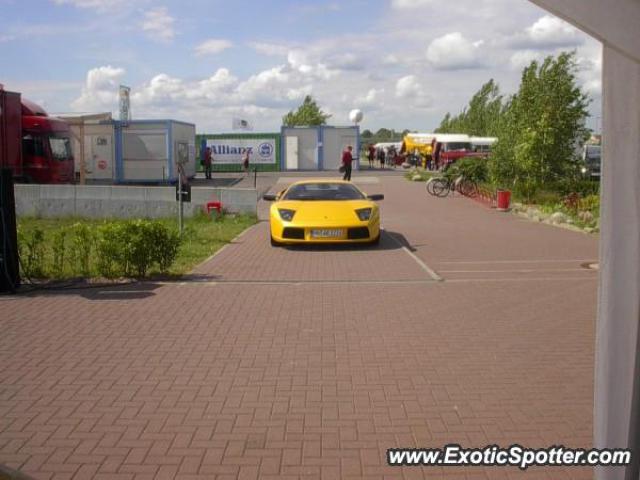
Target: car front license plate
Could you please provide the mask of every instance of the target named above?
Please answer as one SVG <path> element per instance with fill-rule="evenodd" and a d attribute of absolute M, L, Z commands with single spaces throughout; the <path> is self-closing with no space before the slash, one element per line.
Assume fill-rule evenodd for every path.
<path fill-rule="evenodd" d="M 343 236 L 343 229 L 312 229 L 311 232 L 311 238 L 339 238 Z"/>

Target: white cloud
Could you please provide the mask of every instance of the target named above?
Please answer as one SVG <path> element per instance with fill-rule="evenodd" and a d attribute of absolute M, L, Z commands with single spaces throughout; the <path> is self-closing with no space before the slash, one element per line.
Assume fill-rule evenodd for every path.
<path fill-rule="evenodd" d="M 399 9 L 410 9 L 422 7 L 427 6 L 433 3 L 433 0 L 392 0 L 391 4 L 392 8 Z"/>
<path fill-rule="evenodd" d="M 222 39 L 210 39 L 201 43 L 195 48 L 195 52 L 196 56 L 215 55 L 233 46 L 232 42 L 228 40 Z"/>
<path fill-rule="evenodd" d="M 600 101 L 602 93 L 602 48 L 600 44 L 596 44 L 593 46 L 589 46 L 582 50 L 581 54 L 577 59 L 577 63 L 579 71 L 579 77 L 583 85 L 583 90 L 587 92 L 596 102 Z"/>
<path fill-rule="evenodd" d="M 169 41 L 173 39 L 175 35 L 173 27 L 175 20 L 169 13 L 167 7 L 158 7 L 145 12 L 145 19 L 142 23 L 142 28 L 152 39 L 162 41 Z"/>
<path fill-rule="evenodd" d="M 94 9 L 102 11 L 112 9 L 117 6 L 121 4 L 125 3 L 125 0 L 53 0 L 55 4 L 60 5 L 68 4 L 80 8 L 87 8 Z"/>
<path fill-rule="evenodd" d="M 370 88 L 366 94 L 356 97 L 355 104 L 359 106 L 379 106 L 382 102 L 382 96 L 386 90 L 382 89 Z"/>
<path fill-rule="evenodd" d="M 326 59 L 328 68 L 332 69 L 343 70 L 361 70 L 365 68 L 365 62 L 362 57 L 351 52 L 345 52 L 336 54 L 330 56 Z"/>
<path fill-rule="evenodd" d="M 0 43 L 12 41 L 13 40 L 17 38 L 13 35 L 0 35 Z"/>
<path fill-rule="evenodd" d="M 400 98 L 404 98 L 416 96 L 422 92 L 421 87 L 415 75 L 410 75 L 400 78 L 396 83 L 396 96 Z"/>
<path fill-rule="evenodd" d="M 566 22 L 554 16 L 545 15 L 525 29 L 524 33 L 513 35 L 510 42 L 514 48 L 519 48 L 530 49 L 534 48 L 541 49 L 548 49 L 574 47 L 584 44 L 585 39 L 585 35 L 575 28 Z"/>
<path fill-rule="evenodd" d="M 525 67 L 529 66 L 532 61 L 536 61 L 541 62 L 546 56 L 544 52 L 537 50 L 521 50 L 512 54 L 509 61 L 512 68 L 519 71 L 523 70 Z"/>
<path fill-rule="evenodd" d="M 163 73 L 155 76 L 151 79 L 149 83 L 133 91 L 131 96 L 133 104 L 163 106 L 172 104 L 172 103 L 185 97 L 186 88 L 182 80 Z"/>
<path fill-rule="evenodd" d="M 301 100 L 306 95 L 312 93 L 313 71 L 303 72 L 292 69 L 286 65 L 282 65 L 254 74 L 236 87 L 235 102 L 242 104 L 258 104 L 269 108 L 288 107 L 296 100 Z"/>
<path fill-rule="evenodd" d="M 301 49 L 293 49 L 288 52 L 287 58 L 288 66 L 292 69 L 304 75 L 311 76 L 318 79 L 328 80 L 337 74 L 336 70 L 331 69 L 324 63 L 323 63 L 311 57 L 315 56 L 311 52 Z"/>
<path fill-rule="evenodd" d="M 247 44 L 257 52 L 269 56 L 287 56 L 289 51 L 289 47 L 282 45 L 272 43 L 262 42 L 251 42 Z"/>
<path fill-rule="evenodd" d="M 238 84 L 238 79 L 230 73 L 228 69 L 224 68 L 220 68 L 210 77 L 200 81 L 186 93 L 188 97 L 203 98 L 213 102 L 221 103 L 222 99 L 231 95 Z"/>
<path fill-rule="evenodd" d="M 137 106 L 146 111 L 179 106 L 186 108 L 196 108 L 199 104 L 206 107 L 228 105 L 232 99 L 239 81 L 225 68 L 219 68 L 213 75 L 205 79 L 193 82 L 187 82 L 181 79 L 162 73 L 155 76 L 148 82 L 132 90 L 132 104 Z"/>
<path fill-rule="evenodd" d="M 482 65 L 481 59 L 482 55 L 481 47 L 483 43 L 482 41 L 472 43 L 459 32 L 455 32 L 447 34 L 432 41 L 428 47 L 427 52 L 427 59 L 435 68 L 443 70 L 457 70 L 462 69 L 477 68 Z"/>
<path fill-rule="evenodd" d="M 531 39 L 538 45 L 553 46 L 570 46 L 582 43 L 582 39 L 578 35 L 578 31 L 573 27 L 559 18 L 551 16 L 544 16 L 527 29 L 527 33 Z"/>
<path fill-rule="evenodd" d="M 395 87 L 395 96 L 400 99 L 408 100 L 410 105 L 414 107 L 427 107 L 431 106 L 432 100 L 426 93 L 421 83 L 420 83 L 415 75 L 408 75 L 397 80 Z"/>
<path fill-rule="evenodd" d="M 109 65 L 92 69 L 88 71 L 85 84 L 82 88 L 81 95 L 70 104 L 74 111 L 88 112 L 109 111 L 116 111 L 118 100 L 118 87 L 125 73 L 125 69 L 113 67 Z"/>
<path fill-rule="evenodd" d="M 401 63 L 400 60 L 397 55 L 393 54 L 386 54 L 382 59 L 382 63 L 385 65 L 389 65 L 389 66 L 393 65 L 397 65 Z"/>

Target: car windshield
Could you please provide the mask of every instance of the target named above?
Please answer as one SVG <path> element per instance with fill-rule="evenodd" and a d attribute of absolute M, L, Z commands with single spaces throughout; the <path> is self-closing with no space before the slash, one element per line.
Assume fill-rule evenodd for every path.
<path fill-rule="evenodd" d="M 358 200 L 366 198 L 357 188 L 349 184 L 335 183 L 306 183 L 304 184 L 294 185 L 289 188 L 284 196 L 285 200 L 331 201 L 334 200 Z"/>
<path fill-rule="evenodd" d="M 72 158 L 72 152 L 71 148 L 70 139 L 66 137 L 60 137 L 51 136 L 49 139 L 50 146 L 52 155 L 54 159 L 60 161 L 64 161 Z"/>

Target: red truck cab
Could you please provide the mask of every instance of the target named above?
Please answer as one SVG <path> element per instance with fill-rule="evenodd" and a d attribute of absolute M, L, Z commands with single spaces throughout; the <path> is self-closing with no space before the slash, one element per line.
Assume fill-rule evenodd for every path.
<path fill-rule="evenodd" d="M 49 117 L 45 110 L 38 105 L 23 98 L 22 103 L 22 154 L 23 160 L 22 177 L 29 183 L 74 183 L 74 160 L 72 150 L 71 131 L 67 123 L 55 117 Z"/>

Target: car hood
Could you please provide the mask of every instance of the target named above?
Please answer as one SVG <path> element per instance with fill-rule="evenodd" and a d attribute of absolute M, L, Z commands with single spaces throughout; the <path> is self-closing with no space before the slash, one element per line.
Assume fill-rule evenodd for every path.
<path fill-rule="evenodd" d="M 274 204 L 274 208 L 294 210 L 296 213 L 294 218 L 294 222 L 306 222 L 319 220 L 342 221 L 359 221 L 357 216 L 355 210 L 363 208 L 372 208 L 377 211 L 377 206 L 374 202 L 367 200 L 342 200 L 338 201 L 281 201 Z"/>

